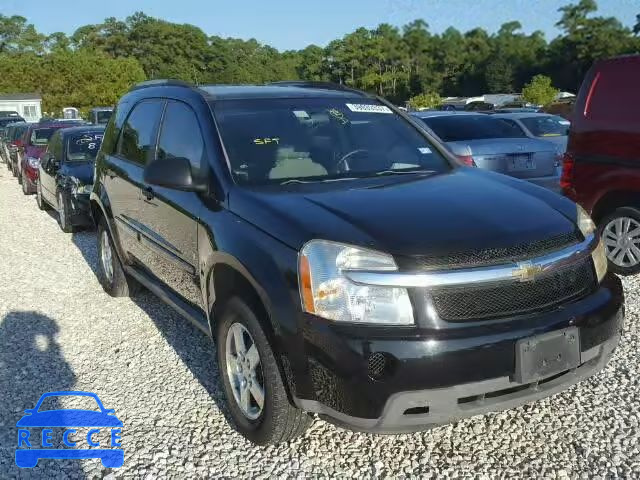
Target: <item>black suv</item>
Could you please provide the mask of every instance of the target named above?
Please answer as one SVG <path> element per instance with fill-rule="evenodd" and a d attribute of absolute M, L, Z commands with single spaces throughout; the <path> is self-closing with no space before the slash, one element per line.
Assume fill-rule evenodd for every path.
<path fill-rule="evenodd" d="M 602 244 L 588 215 L 568 199 L 517 179 L 458 165 L 456 159 L 420 125 L 383 100 L 358 91 L 331 85 L 289 82 L 262 86 L 191 86 L 170 80 L 139 84 L 121 99 L 108 125 L 96 163 L 95 185 L 91 194 L 92 214 L 98 226 L 99 278 L 105 290 L 113 296 L 131 295 L 140 283 L 216 339 L 219 368 L 229 408 L 238 430 L 253 442 L 263 444 L 285 441 L 305 431 L 312 412 L 354 430 L 381 432 L 414 431 L 480 413 L 508 408 L 555 393 L 595 373 L 606 364 L 619 340 L 624 314 L 620 279 L 608 273 Z"/>

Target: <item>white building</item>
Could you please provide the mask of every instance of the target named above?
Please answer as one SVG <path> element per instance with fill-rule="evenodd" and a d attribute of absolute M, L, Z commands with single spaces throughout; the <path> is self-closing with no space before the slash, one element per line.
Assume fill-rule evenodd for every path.
<path fill-rule="evenodd" d="M 35 122 L 39 121 L 42 115 L 41 105 L 42 99 L 39 94 L 22 93 L 24 94 L 17 93 L 19 94 L 0 94 L 0 111 L 15 111 L 28 122 Z"/>

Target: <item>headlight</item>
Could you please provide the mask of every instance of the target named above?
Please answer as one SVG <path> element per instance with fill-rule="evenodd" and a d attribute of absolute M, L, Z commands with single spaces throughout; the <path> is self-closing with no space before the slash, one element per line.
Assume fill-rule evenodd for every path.
<path fill-rule="evenodd" d="M 596 231 L 596 226 L 595 224 L 589 215 L 580 205 L 576 205 L 577 207 L 577 221 L 578 227 L 582 234 L 585 238 L 592 234 Z"/>
<path fill-rule="evenodd" d="M 397 270 L 397 265 L 391 256 L 362 248 L 321 240 L 314 240 L 307 243 L 300 252 L 299 263 L 299 283 L 303 310 L 327 319 L 342 322 L 376 324 L 409 325 L 414 323 L 412 307 L 407 290 L 403 288 L 366 286 L 354 284 L 342 272 L 346 270 L 391 271 Z"/>
<path fill-rule="evenodd" d="M 30 167 L 34 169 L 37 169 L 40 164 L 40 160 L 38 158 L 32 157 L 27 157 L 27 162 Z"/>
<path fill-rule="evenodd" d="M 608 260 L 606 254 L 606 250 L 604 245 L 604 241 L 600 239 L 599 243 L 592 253 L 592 257 L 598 281 L 601 282 L 605 276 L 607 272 L 608 264 Z"/>
<path fill-rule="evenodd" d="M 75 184 L 72 188 L 72 193 L 75 194 L 89 194 L 92 190 L 92 185 L 87 185 Z"/>

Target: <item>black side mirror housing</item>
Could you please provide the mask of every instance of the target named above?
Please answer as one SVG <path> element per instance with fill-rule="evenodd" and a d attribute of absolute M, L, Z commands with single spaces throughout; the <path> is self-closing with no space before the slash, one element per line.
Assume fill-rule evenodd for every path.
<path fill-rule="evenodd" d="M 147 165 L 144 171 L 143 178 L 146 184 L 159 186 L 184 191 L 203 192 L 207 190 L 207 186 L 205 182 L 194 178 L 191 165 L 188 159 L 181 157 L 175 157 L 156 160 Z"/>

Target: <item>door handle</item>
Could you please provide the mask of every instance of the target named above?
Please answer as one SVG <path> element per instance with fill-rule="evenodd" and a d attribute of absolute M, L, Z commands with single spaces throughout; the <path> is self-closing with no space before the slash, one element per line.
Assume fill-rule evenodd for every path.
<path fill-rule="evenodd" d="M 148 200 L 152 200 L 154 197 L 155 199 L 155 193 L 154 193 L 152 188 L 150 187 L 145 187 L 141 189 L 142 193 L 142 195 Z"/>

